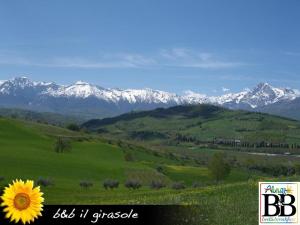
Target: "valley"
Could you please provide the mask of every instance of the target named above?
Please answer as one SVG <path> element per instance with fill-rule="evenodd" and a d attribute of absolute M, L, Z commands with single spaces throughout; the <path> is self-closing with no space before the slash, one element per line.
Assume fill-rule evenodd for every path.
<path fill-rule="evenodd" d="M 196 106 L 177 106 L 165 109 L 161 108 L 150 111 L 134 112 L 111 118 L 100 120 L 91 120 L 82 124 L 79 132 L 39 121 L 14 118 L 5 116 L 0 118 L 0 187 L 17 178 L 35 180 L 41 187 L 45 194 L 46 204 L 111 204 L 200 205 L 204 206 L 211 221 L 207 221 L 208 224 L 242 224 L 242 217 L 229 217 L 232 207 L 241 215 L 248 215 L 250 223 L 257 219 L 257 181 L 262 180 L 297 180 L 300 174 L 299 165 L 300 124 L 298 121 L 266 114 L 242 111 L 234 111 L 211 105 L 198 105 Z M 214 180 L 210 168 L 212 160 L 218 154 L 222 154 L 224 160 L 230 167 L 230 173 L 219 181 Z M 58 148 L 60 142 L 69 148 Z M 117 186 L 103 186 L 112 184 L 117 182 Z"/>

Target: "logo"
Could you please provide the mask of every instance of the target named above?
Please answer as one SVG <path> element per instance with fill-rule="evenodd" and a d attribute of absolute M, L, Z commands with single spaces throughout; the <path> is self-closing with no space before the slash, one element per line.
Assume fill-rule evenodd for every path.
<path fill-rule="evenodd" d="M 5 208 L 3 210 L 6 214 L 5 218 L 10 219 L 11 223 L 13 221 L 16 223 L 22 222 L 24 224 L 33 222 L 37 218 L 42 215 L 41 213 L 43 206 L 44 198 L 42 197 L 43 193 L 40 191 L 40 187 L 34 187 L 34 182 L 31 180 L 22 181 L 24 180 L 15 180 L 9 186 L 5 188 L 3 194 L 0 198 L 2 201 L 1 206 Z"/>
<path fill-rule="evenodd" d="M 299 202 L 298 195 L 300 198 L 298 186 L 299 186 L 300 182 L 259 182 L 259 224 L 262 225 L 270 224 L 285 225 L 287 224 L 300 225 L 300 215 L 298 211 L 299 210 L 298 206 Z"/>

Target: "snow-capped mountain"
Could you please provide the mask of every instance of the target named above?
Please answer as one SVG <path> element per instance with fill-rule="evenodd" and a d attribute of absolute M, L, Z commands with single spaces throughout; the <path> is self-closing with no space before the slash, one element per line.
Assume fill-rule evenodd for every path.
<path fill-rule="evenodd" d="M 109 102 L 113 103 L 118 104 L 118 102 L 127 102 L 131 104 L 142 103 L 146 103 L 167 104 L 171 102 L 180 104 L 180 97 L 175 94 L 170 93 L 162 91 L 155 90 L 149 89 L 128 89 L 124 90 L 120 89 L 107 89 L 81 81 L 79 81 L 74 84 L 69 86 L 61 86 L 57 89 L 49 89 L 40 93 L 42 95 L 46 95 L 55 97 L 78 98 L 84 99 L 92 97 Z"/>
<path fill-rule="evenodd" d="M 267 83 L 259 83 L 256 87 L 251 90 L 246 90 L 238 93 L 228 94 L 221 96 L 217 97 L 213 97 L 211 102 L 217 103 L 217 104 L 229 107 L 230 108 L 237 108 L 254 109 L 262 107 L 268 105 L 283 101 L 291 101 L 300 96 L 300 92 L 298 90 L 287 88 L 277 88 L 273 87 Z"/>
<path fill-rule="evenodd" d="M 213 98 L 208 96 L 204 94 L 197 93 L 192 91 L 186 91 L 182 97 L 181 95 L 181 103 L 188 104 L 203 104 L 207 103 L 208 104 L 214 102 L 214 100 Z"/>
<path fill-rule="evenodd" d="M 87 117 L 95 117 L 112 116 L 134 110 L 145 110 L 182 104 L 200 104 L 205 103 L 219 105 L 234 109 L 242 109 L 255 110 L 259 111 L 260 108 L 277 103 L 293 101 L 300 96 L 300 91 L 288 88 L 276 88 L 266 83 L 261 83 L 251 90 L 247 90 L 237 93 L 231 93 L 220 96 L 209 96 L 199 93 L 188 91 L 181 95 L 158 90 L 148 89 L 118 89 L 106 88 L 80 81 L 70 85 L 61 85 L 51 82 L 34 82 L 25 77 L 19 77 L 4 81 L 0 81 L 0 106 L 5 107 L 15 107 L 43 111 L 48 111 L 69 114 L 85 115 Z"/>

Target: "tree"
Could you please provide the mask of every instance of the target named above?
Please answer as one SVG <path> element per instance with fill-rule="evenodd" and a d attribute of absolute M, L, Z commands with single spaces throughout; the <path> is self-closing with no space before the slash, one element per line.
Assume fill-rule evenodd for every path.
<path fill-rule="evenodd" d="M 138 189 L 142 186 L 141 182 L 138 180 L 134 179 L 130 179 L 125 182 L 125 187 L 127 187 L 129 189 L 134 189 L 132 190 Z"/>
<path fill-rule="evenodd" d="M 153 189 L 160 189 L 165 187 L 166 185 L 163 181 L 159 180 L 152 180 L 150 184 L 150 187 Z"/>
<path fill-rule="evenodd" d="M 133 156 L 130 152 L 126 152 L 124 156 L 125 161 L 131 162 L 134 161 L 134 157 Z"/>
<path fill-rule="evenodd" d="M 67 129 L 74 131 L 80 131 L 80 127 L 76 124 L 72 123 L 67 125 Z"/>
<path fill-rule="evenodd" d="M 70 151 L 72 148 L 71 144 L 69 139 L 61 137 L 58 137 L 55 143 L 54 148 L 55 152 L 60 153 L 61 153 L 65 151 Z"/>
<path fill-rule="evenodd" d="M 53 185 L 53 181 L 48 178 L 44 178 L 40 177 L 41 178 L 38 178 L 36 182 L 37 184 L 37 185 L 45 187 L 51 186 Z"/>
<path fill-rule="evenodd" d="M 165 169 L 164 166 L 160 165 L 159 164 L 156 168 L 156 170 L 159 174 L 160 173 L 164 174 L 165 173 Z"/>
<path fill-rule="evenodd" d="M 107 189 L 111 189 L 111 190 L 115 188 L 118 188 L 119 186 L 119 181 L 110 179 L 108 179 L 103 182 L 103 186 L 107 191 Z"/>
<path fill-rule="evenodd" d="M 171 186 L 171 188 L 176 190 L 185 189 L 186 187 L 184 183 L 182 182 L 174 182 Z"/>
<path fill-rule="evenodd" d="M 230 173 L 231 169 L 229 165 L 225 160 L 225 156 L 224 153 L 222 153 L 218 152 L 213 155 L 208 165 L 208 168 L 210 172 L 212 177 L 217 183 L 220 181 L 225 179 Z"/>
<path fill-rule="evenodd" d="M 93 186 L 93 183 L 91 181 L 83 180 L 82 181 L 81 180 L 79 184 L 82 188 L 87 189 Z"/>

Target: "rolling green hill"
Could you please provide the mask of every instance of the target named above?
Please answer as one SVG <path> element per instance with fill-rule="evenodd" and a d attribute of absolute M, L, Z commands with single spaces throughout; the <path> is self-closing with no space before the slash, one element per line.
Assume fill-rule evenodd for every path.
<path fill-rule="evenodd" d="M 234 166 L 230 174 L 223 183 L 217 185 L 212 181 L 206 166 L 195 163 L 193 158 L 189 159 L 154 151 L 127 141 L 108 139 L 103 138 L 103 135 L 75 132 L 54 126 L 15 119 L 0 118 L 0 178 L 0 190 L 14 179 L 20 178 L 37 180 L 41 178 L 50 180 L 52 185 L 41 188 L 45 194 L 46 204 L 188 204 L 204 206 L 206 215 L 209 219 L 203 224 L 230 224 L 234 225 L 245 224 L 253 224 L 257 217 L 257 180 L 267 176 L 256 171 L 250 171 Z M 66 138 L 71 142 L 72 150 L 62 153 L 58 153 L 53 150 L 57 137 Z M 201 118 L 206 121 L 216 117 L 220 118 L 223 113 L 228 114 L 233 113 L 217 108 L 207 110 Z M 105 190 L 102 185 L 103 181 L 109 178 L 118 180 L 120 184 L 119 188 L 112 190 Z M 137 179 L 143 184 L 139 190 L 128 190 L 123 183 L 128 179 Z M 154 180 L 159 180 L 166 184 L 166 187 L 159 190 L 153 189 L 148 185 Z M 183 181 L 187 188 L 180 190 L 175 190 L 171 188 L 172 183 Z M 78 184 L 83 181 L 91 182 L 93 186 L 89 188 L 83 188 Z M 195 110 L 188 115 L 193 119 L 199 118 L 200 110 Z M 153 125 L 153 118 L 149 117 L 149 123 L 161 130 L 163 126 L 157 123 Z M 197 224 L 199 215 L 197 212 L 190 224 Z M 217 150 L 211 149 L 202 149 L 203 153 L 210 154 Z M 164 120 L 169 116 L 163 113 L 156 119 Z M 229 216 L 232 209 L 236 210 L 237 216 Z M 175 120 L 168 125 L 179 126 Z M 288 120 L 290 126 L 296 126 L 295 122 Z M 178 117 L 176 108 L 173 117 Z M 280 121 L 287 121 L 284 119 L 275 117 Z M 195 182 L 201 185 L 193 187 Z M 133 122 L 131 126 L 137 126 Z M 127 155 L 131 155 L 129 161 Z"/>
<path fill-rule="evenodd" d="M 0 116 L 5 117 L 20 119 L 37 122 L 60 126 L 65 126 L 72 123 L 82 123 L 83 119 L 79 117 L 72 116 L 68 116 L 56 113 L 48 112 L 39 112 L 22 109 L 12 108 L 0 108 Z"/>
<path fill-rule="evenodd" d="M 278 115 L 283 115 L 287 117 L 292 118 L 299 120 L 300 120 L 300 112 L 299 114 L 300 108 L 300 99 L 299 97 L 291 101 L 285 102 L 279 102 L 274 104 L 268 105 L 259 109 L 262 112 L 272 113 Z"/>
<path fill-rule="evenodd" d="M 115 144 L 110 144 L 94 136 L 87 135 L 83 133 L 69 131 L 58 127 L 11 119 L 0 118 L 0 166 L 1 164 L 0 176 L 4 176 L 7 182 L 16 178 L 30 179 L 47 178 L 53 180 L 54 186 L 45 189 L 46 195 L 46 201 L 49 203 L 69 203 L 74 197 L 74 193 L 85 196 L 79 185 L 80 181 L 85 180 L 93 182 L 92 194 L 107 195 L 101 186 L 104 180 L 110 178 L 119 180 L 121 184 L 127 179 L 139 179 L 144 185 L 148 187 L 151 181 L 157 179 L 164 181 L 166 184 L 170 184 L 174 181 L 183 181 L 189 186 L 195 181 L 203 182 L 203 184 L 211 182 L 207 169 L 203 167 L 189 166 L 183 166 L 181 161 L 171 159 L 156 155 L 137 147 L 121 147 Z M 70 152 L 58 153 L 54 151 L 54 144 L 57 136 L 62 137 L 68 137 L 72 142 L 72 149 Z M 227 182 L 238 181 L 242 181 L 247 179 L 247 175 L 239 171 L 233 171 Z M 80 200 L 79 202 L 92 203 L 99 203 L 92 197 Z M 133 155 L 133 160 L 127 161 L 124 156 L 129 153 Z M 159 165 L 163 165 L 165 172 L 159 172 L 156 168 Z M 126 190 L 123 185 L 120 190 L 124 191 Z M 114 198 L 108 201 L 113 202 Z"/>
<path fill-rule="evenodd" d="M 157 154 L 161 154 L 169 158 L 182 160 L 185 165 L 201 166 L 206 167 L 214 153 L 219 152 L 225 152 L 227 160 L 232 167 L 265 173 L 271 176 L 289 176 L 295 173 L 295 166 L 298 162 L 300 154 L 300 122 L 295 120 L 267 114 L 243 111 L 235 111 L 209 105 L 201 105 L 189 106 L 178 106 L 165 109 L 157 109 L 152 111 L 136 112 L 121 115 L 117 117 L 100 120 L 90 120 L 81 126 L 100 135 L 105 138 L 115 140 L 121 140 L 150 149 Z"/>
<path fill-rule="evenodd" d="M 198 105 L 196 106 L 178 106 L 165 109 L 157 109 L 152 111 L 136 112 L 121 115 L 121 116 L 99 120 L 91 120 L 83 124 L 82 127 L 99 133 L 104 136 L 108 136 L 125 140 L 129 140 L 146 143 L 150 145 L 177 146 L 184 143 L 193 143 L 197 145 L 211 143 L 215 140 L 226 142 L 234 140 L 247 143 L 248 145 L 264 143 L 274 146 L 281 144 L 289 144 L 291 148 L 295 144 L 300 144 L 300 122 L 282 117 L 260 113 L 241 111 L 234 111 L 210 105 Z"/>

